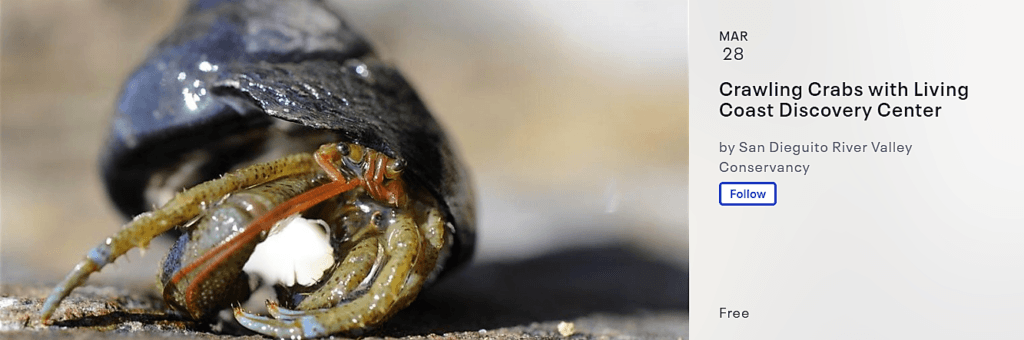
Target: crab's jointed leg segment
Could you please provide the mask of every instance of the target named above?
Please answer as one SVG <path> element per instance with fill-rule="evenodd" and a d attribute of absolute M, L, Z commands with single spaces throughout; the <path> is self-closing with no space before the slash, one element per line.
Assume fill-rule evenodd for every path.
<path fill-rule="evenodd" d="M 205 182 L 180 193 L 158 210 L 138 215 L 118 232 L 88 252 L 85 258 L 55 288 L 44 303 L 39 316 L 43 323 L 47 323 L 61 301 L 68 296 L 73 289 L 83 284 L 92 273 L 98 271 L 133 248 L 147 246 L 154 237 L 175 227 L 184 224 L 200 214 L 204 205 L 217 200 L 229 193 L 237 190 L 288 176 L 311 173 L 317 169 L 312 154 L 296 154 L 270 162 L 258 164 L 229 173 L 218 179 Z"/>
<path fill-rule="evenodd" d="M 384 249 L 384 255 L 388 258 L 366 293 L 355 299 L 333 307 L 307 310 L 288 310 L 275 305 L 268 305 L 278 319 L 255 315 L 236 308 L 235 317 L 242 325 L 250 329 L 267 335 L 279 337 L 317 337 L 342 332 L 355 332 L 378 324 L 411 302 L 418 293 L 424 281 L 434 268 L 439 250 L 443 247 L 444 224 L 441 219 L 430 218 L 420 226 L 408 215 L 399 215 L 380 239 Z"/>
<path fill-rule="evenodd" d="M 322 170 L 334 181 L 341 181 L 345 180 L 345 176 L 337 165 L 341 160 L 344 155 L 343 152 L 347 153 L 351 155 L 352 151 L 344 144 L 326 144 L 321 146 L 314 155 L 315 160 Z"/>
<path fill-rule="evenodd" d="M 376 261 L 379 257 L 378 251 L 381 246 L 378 241 L 378 233 L 374 227 L 366 227 L 360 238 L 355 239 L 356 243 L 348 252 L 345 257 L 334 270 L 324 287 L 330 289 L 320 289 L 308 295 L 296 308 L 302 310 L 326 308 L 337 304 L 355 290 L 371 272 Z M 273 315 L 274 309 L 270 309 Z"/>

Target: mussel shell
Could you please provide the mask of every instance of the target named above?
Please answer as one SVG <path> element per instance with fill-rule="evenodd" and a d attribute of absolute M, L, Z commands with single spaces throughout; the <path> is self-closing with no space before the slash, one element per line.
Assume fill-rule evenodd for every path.
<path fill-rule="evenodd" d="M 154 173 L 180 163 L 189 153 L 199 149 L 211 155 L 194 168 L 193 185 L 216 177 L 258 157 L 265 147 L 258 132 L 286 120 L 311 131 L 330 131 L 338 140 L 363 145 L 407 161 L 406 181 L 421 186 L 435 196 L 453 225 L 456 241 L 446 267 L 467 261 L 473 251 L 475 236 L 474 200 L 468 174 L 444 132 L 408 83 L 396 69 L 376 60 L 368 43 L 347 25 L 335 10 L 318 1 L 201 1 L 191 4 L 176 28 L 152 50 L 148 57 L 129 78 L 114 111 L 112 130 L 100 163 L 108 193 L 124 216 L 133 216 L 151 208 L 144 198 L 144 190 Z"/>

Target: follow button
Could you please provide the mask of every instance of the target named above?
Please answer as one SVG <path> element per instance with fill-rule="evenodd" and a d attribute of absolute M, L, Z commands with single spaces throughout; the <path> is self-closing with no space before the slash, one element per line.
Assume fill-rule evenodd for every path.
<path fill-rule="evenodd" d="M 777 186 L 775 182 L 721 182 L 719 186 L 719 203 L 723 206 L 774 206 L 777 202 Z"/>

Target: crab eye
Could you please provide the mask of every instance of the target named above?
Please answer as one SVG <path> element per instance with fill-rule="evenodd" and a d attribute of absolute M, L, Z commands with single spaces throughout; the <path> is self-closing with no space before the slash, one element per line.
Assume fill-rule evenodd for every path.
<path fill-rule="evenodd" d="M 402 159 L 396 159 L 386 165 L 386 170 L 389 175 L 397 174 L 401 172 L 406 168 L 407 162 Z"/>
<path fill-rule="evenodd" d="M 350 149 L 347 144 L 343 143 L 338 143 L 337 146 L 337 151 L 343 156 L 348 156 L 351 150 Z"/>

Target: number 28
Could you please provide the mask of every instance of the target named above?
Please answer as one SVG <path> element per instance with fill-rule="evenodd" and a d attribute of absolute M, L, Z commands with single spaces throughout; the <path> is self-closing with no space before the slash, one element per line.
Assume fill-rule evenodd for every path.
<path fill-rule="evenodd" d="M 727 47 L 722 51 L 726 54 L 723 60 L 743 60 L 743 49 L 740 47 L 733 48 Z"/>

